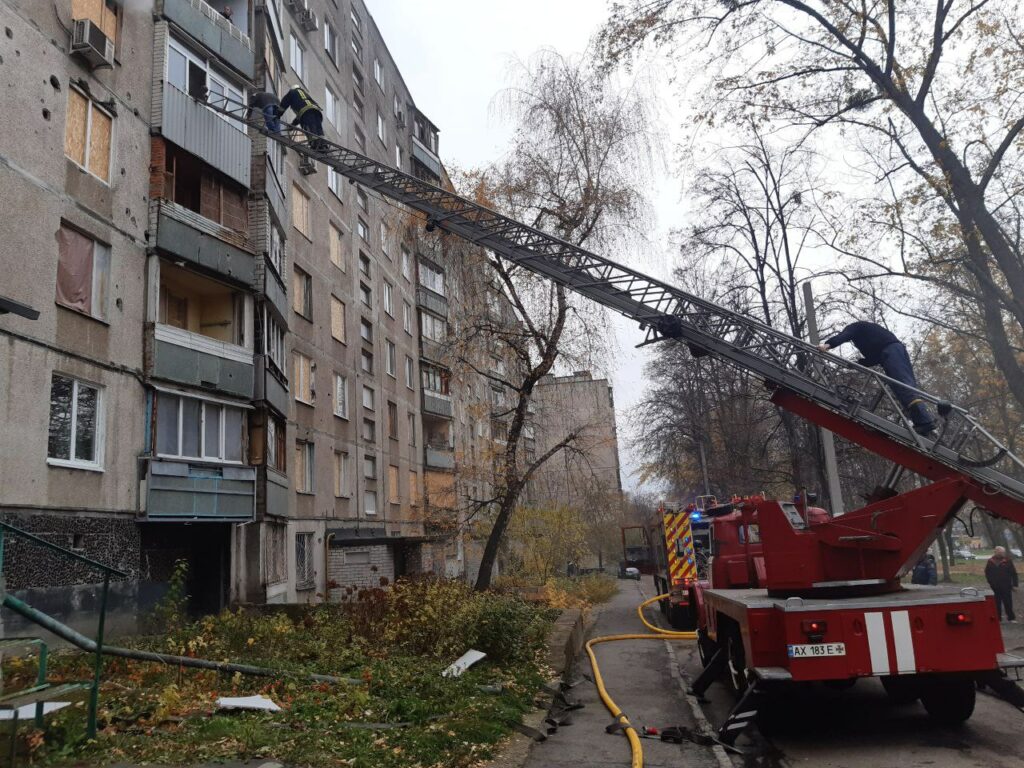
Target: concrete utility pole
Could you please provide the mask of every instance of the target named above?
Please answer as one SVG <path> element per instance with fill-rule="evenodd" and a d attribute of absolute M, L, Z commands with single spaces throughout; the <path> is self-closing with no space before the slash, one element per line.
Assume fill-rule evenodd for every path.
<path fill-rule="evenodd" d="M 823 428 L 819 428 L 831 510 L 834 517 L 844 514 L 843 498 L 839 481 L 833 433 Z M 820 343 L 820 338 L 816 318 L 811 283 L 809 280 L 803 283 L 803 290 L 809 342 L 815 346 Z"/>

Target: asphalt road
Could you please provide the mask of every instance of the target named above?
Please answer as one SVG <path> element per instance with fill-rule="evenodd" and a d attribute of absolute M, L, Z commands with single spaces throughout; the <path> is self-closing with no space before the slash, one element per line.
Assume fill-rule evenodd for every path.
<path fill-rule="evenodd" d="M 842 693 L 819 686 L 796 691 L 773 702 L 773 721 L 779 721 L 767 736 L 755 731 L 736 742 L 748 753 L 733 759 L 734 765 L 749 768 L 786 768 L 790 766 L 813 766 L 817 768 L 976 768 L 1021 768 L 1024 764 L 1024 714 L 999 699 L 979 692 L 974 716 L 960 729 L 943 729 L 932 724 L 920 703 L 903 706 L 893 705 L 876 679 L 860 680 L 854 688 Z M 733 700 L 721 683 L 717 683 L 708 691 L 704 712 L 715 726 L 724 721 Z M 1004 639 L 1007 650 L 1024 654 L 1024 624 L 1004 625 Z M 701 671 L 695 648 L 682 646 L 677 652 L 684 673 L 692 679 Z"/>

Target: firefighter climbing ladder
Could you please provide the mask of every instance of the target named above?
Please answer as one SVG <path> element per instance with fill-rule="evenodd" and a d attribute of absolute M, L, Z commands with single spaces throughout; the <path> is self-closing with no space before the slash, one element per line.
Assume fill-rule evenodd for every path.
<path fill-rule="evenodd" d="M 728 310 L 497 213 L 481 205 L 346 148 L 287 124 L 279 134 L 270 132 L 258 110 L 250 116 L 247 106 L 218 95 L 208 107 L 295 151 L 304 158 L 323 163 L 350 180 L 423 214 L 429 231 L 439 227 L 639 322 L 647 332 L 647 343 L 668 338 L 683 340 L 696 354 L 710 354 L 763 378 L 769 387 L 789 391 L 913 451 L 924 458 L 972 479 L 983 495 L 1024 502 L 1024 463 L 980 424 L 966 409 L 940 400 L 925 392 L 916 393 L 943 417 L 937 434 L 927 438 L 916 435 L 887 384 L 892 381 L 882 374 L 830 354 L 746 316 Z"/>

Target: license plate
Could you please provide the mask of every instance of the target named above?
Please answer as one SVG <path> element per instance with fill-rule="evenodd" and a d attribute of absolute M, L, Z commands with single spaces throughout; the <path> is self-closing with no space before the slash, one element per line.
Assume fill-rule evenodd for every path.
<path fill-rule="evenodd" d="M 788 656 L 791 658 L 812 658 L 838 656 L 846 656 L 845 643 L 824 643 L 822 644 L 804 644 L 788 645 Z"/>

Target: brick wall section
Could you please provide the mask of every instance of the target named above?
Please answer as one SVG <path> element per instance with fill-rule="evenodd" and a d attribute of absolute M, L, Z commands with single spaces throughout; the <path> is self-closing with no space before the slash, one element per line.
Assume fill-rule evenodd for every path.
<path fill-rule="evenodd" d="M 329 553 L 328 566 L 328 579 L 338 585 L 341 589 L 332 590 L 332 599 L 339 599 L 345 587 L 352 586 L 359 588 L 380 586 L 380 577 L 386 577 L 389 582 L 394 580 L 394 560 L 391 548 L 385 545 L 342 548 L 332 548 Z M 364 553 L 369 552 L 369 563 L 362 562 L 354 563 L 350 562 L 352 558 L 346 557 L 346 553 Z M 365 557 L 360 555 L 361 560 Z"/>

